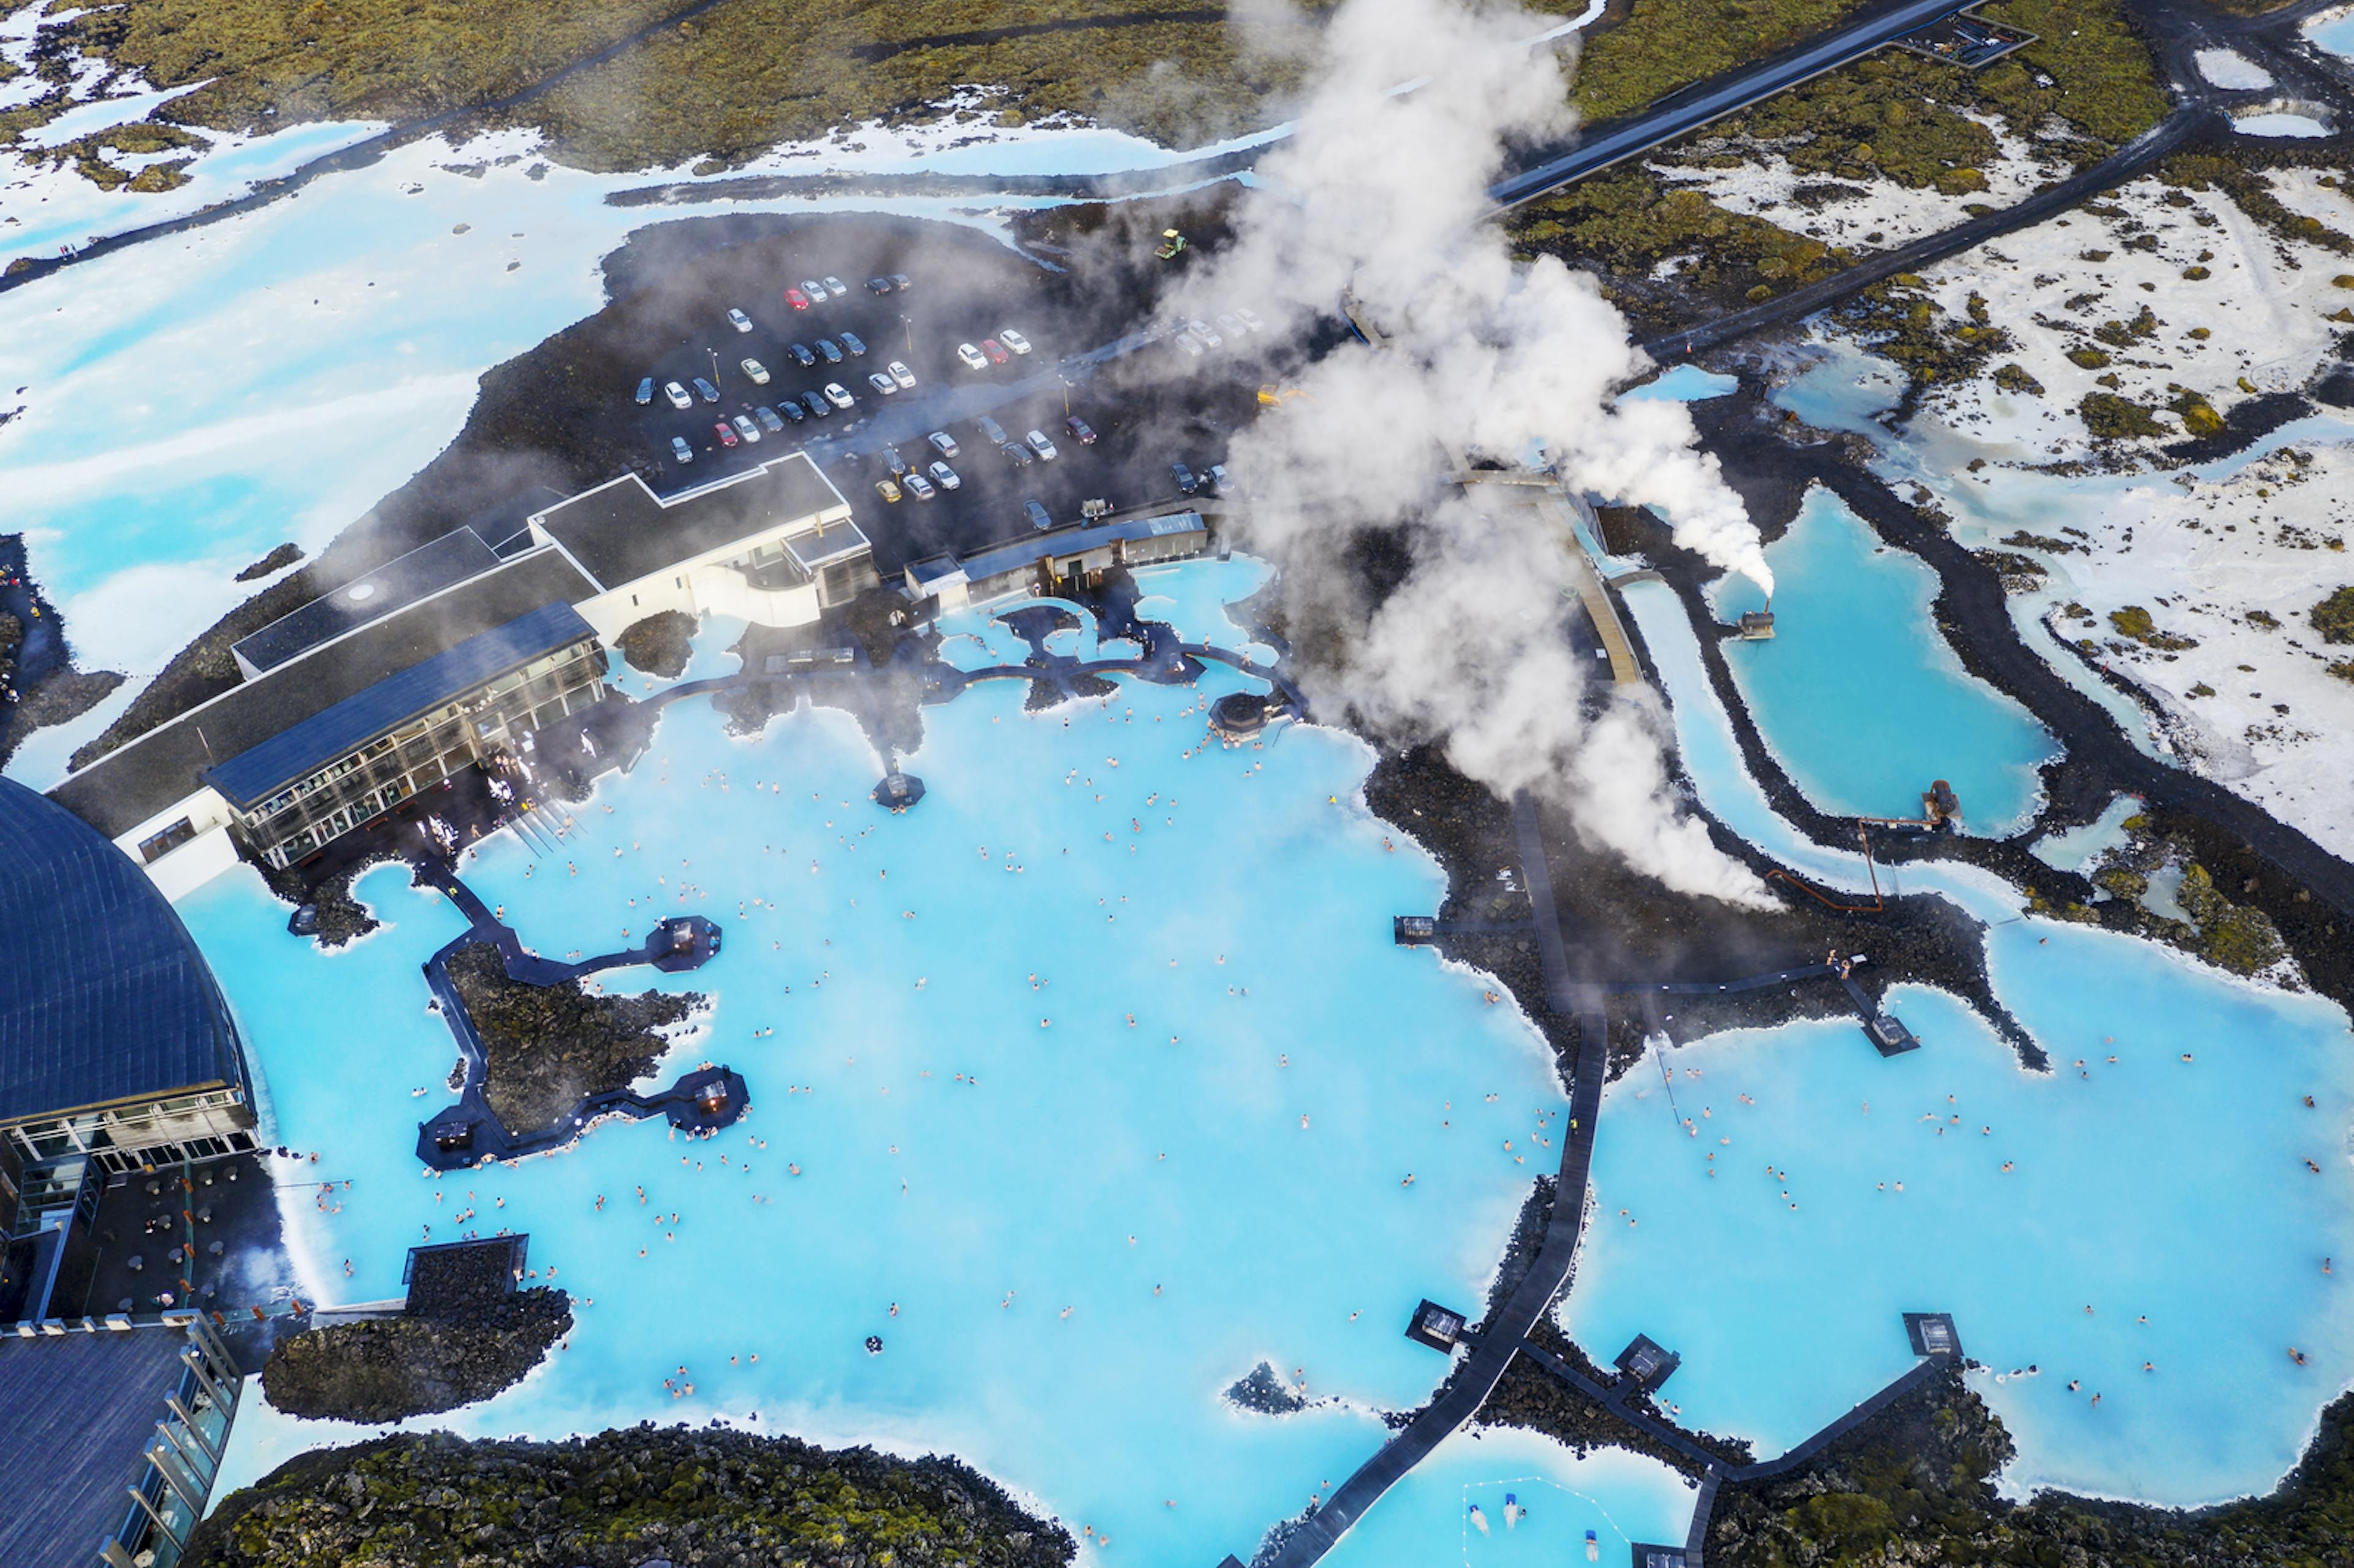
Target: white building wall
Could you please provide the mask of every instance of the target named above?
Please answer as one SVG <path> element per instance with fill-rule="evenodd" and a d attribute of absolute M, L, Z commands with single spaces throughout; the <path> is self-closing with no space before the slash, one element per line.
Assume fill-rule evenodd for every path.
<path fill-rule="evenodd" d="M 228 831 L 232 818 L 226 800 L 208 785 L 115 838 L 113 842 L 143 867 L 167 898 L 176 901 L 237 863 L 239 858 Z M 142 860 L 140 842 L 169 829 L 185 817 L 196 835 L 151 863 Z"/>

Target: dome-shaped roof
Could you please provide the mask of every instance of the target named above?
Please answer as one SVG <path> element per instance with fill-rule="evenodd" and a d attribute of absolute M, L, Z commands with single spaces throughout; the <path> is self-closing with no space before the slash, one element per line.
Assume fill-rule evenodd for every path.
<path fill-rule="evenodd" d="M 36 791 L 0 777 L 0 1120 L 154 1097 L 176 1090 L 245 1082 L 235 1031 L 200 951 L 164 895 L 128 855 L 79 818 Z"/>

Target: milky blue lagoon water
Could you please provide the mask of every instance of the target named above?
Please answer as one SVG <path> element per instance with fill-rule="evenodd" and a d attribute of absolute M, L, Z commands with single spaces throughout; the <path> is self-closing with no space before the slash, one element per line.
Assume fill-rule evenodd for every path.
<path fill-rule="evenodd" d="M 1691 1520 L 1694 1490 L 1678 1474 L 1659 1461 L 1617 1449 L 1597 1449 L 1579 1457 L 1551 1438 L 1518 1429 L 1466 1429 L 1447 1438 L 1374 1506 L 1324 1559 L 1335 1568 L 1436 1568 L 1460 1561 L 1468 1568 L 1564 1568 L 1585 1563 L 1585 1532 L 1594 1531 L 1599 1562 L 1627 1564 L 1632 1542 L 1681 1544 Z M 1503 1516 L 1507 1496 L 1528 1513 L 1508 1528 Z M 1469 1511 L 1477 1505 L 1489 1528 L 1480 1531 Z"/>
<path fill-rule="evenodd" d="M 417 967 L 459 928 L 453 910 L 390 867 L 361 884 L 390 927 L 334 956 L 295 943 L 250 873 L 223 876 L 182 906 L 239 1011 L 277 1109 L 274 1138 L 319 1153 L 340 1213 L 293 1197 L 294 1242 L 328 1301 L 396 1297 L 407 1245 L 511 1225 L 584 1305 L 569 1348 L 525 1384 L 454 1421 L 468 1433 L 545 1433 L 717 1415 L 813 1437 L 953 1452 L 1104 1537 L 1104 1560 L 1191 1564 L 1251 1544 L 1380 1445 L 1373 1410 L 1416 1404 L 1446 1369 L 1401 1329 L 1424 1293 L 1476 1306 L 1532 1179 L 1554 1167 L 1563 1100 L 1547 1052 L 1511 1006 L 1486 1006 L 1481 978 L 1391 945 L 1388 916 L 1440 900 L 1437 867 L 1358 800 L 1370 753 L 1345 735 L 1295 726 L 1256 750 L 1204 745 L 1203 705 L 1241 679 L 1214 670 L 1196 691 L 1123 683 L 1118 697 L 1025 715 L 1023 683 L 988 683 L 927 713 L 923 802 L 895 818 L 866 800 L 880 764 L 845 715 L 804 710 L 740 740 L 697 698 L 673 705 L 633 774 L 605 780 L 559 860 L 535 860 L 510 836 L 488 844 L 462 874 L 544 953 L 610 951 L 680 908 L 720 918 L 727 948 L 701 973 L 611 972 L 610 988 L 705 991 L 716 1011 L 660 1072 L 722 1059 L 747 1075 L 754 1112 L 713 1140 L 673 1141 L 660 1123 L 606 1125 L 563 1155 L 435 1181 L 420 1176 L 412 1146 L 455 1054 Z M 1282 1420 L 1237 1413 L 1219 1393 L 1264 1357 L 1330 1404 Z M 266 1414 L 240 1424 L 232 1482 L 341 1431 Z M 1261 568 L 1233 563 L 1155 575 L 1154 595 L 1182 608 L 1216 585 L 1255 587 Z"/>
<path fill-rule="evenodd" d="M 1939 891 L 1987 922 L 1990 980 L 1998 995 L 2055 1061 L 2052 1075 L 2030 1074 L 1981 1021 L 1947 994 L 1900 984 L 1889 1001 L 1925 1042 L 1922 1051 L 1883 1062 L 1848 1020 L 1726 1033 L 1669 1054 L 1686 1129 L 1668 1105 L 1656 1057 L 1609 1089 L 1595 1161 L 1596 1215 L 1562 1319 L 1589 1351 L 1606 1358 L 1641 1330 L 1686 1358 L 1667 1392 L 1689 1421 L 1779 1452 L 1911 1364 L 1899 1312 L 1953 1310 L 1967 1351 L 2001 1374 L 1976 1380 L 2020 1444 L 2007 1489 L 2049 1485 L 2184 1505 L 2268 1489 L 2298 1457 L 2317 1412 L 2354 1377 L 2354 1319 L 2338 1297 L 2354 1244 L 2354 1038 L 2333 1003 L 2253 988 L 2137 939 L 2020 916 L 2017 894 L 1971 867 L 1913 865 L 1901 874 L 1907 891 Z M 1741 764 L 1680 603 L 1662 585 L 1630 586 L 1626 597 L 1670 698 L 1682 760 L 1703 802 L 1730 826 L 1821 885 L 1861 887 L 1858 857 L 1808 843 L 1774 815 Z M 1706 1259 L 1706 1288 L 1691 1289 L 1693 1259 Z"/>
<path fill-rule="evenodd" d="M 1703 401 L 1737 391 L 1739 381 L 1732 376 L 1709 371 L 1695 364 L 1686 363 L 1673 366 L 1654 378 L 1620 395 L 1621 400 L 1667 400 L 1687 402 Z"/>
<path fill-rule="evenodd" d="M 1766 553 L 1776 577 L 1776 637 L 1771 641 L 1726 642 L 1723 650 L 1744 703 L 1793 782 L 1817 807 L 1837 814 L 1918 817 L 1921 793 L 1938 777 L 1950 780 L 1962 800 L 1967 832 L 1999 835 L 2029 820 L 2041 795 L 2036 768 L 2059 751 L 2052 737 L 2021 705 L 1967 673 L 1930 615 L 1938 583 L 1935 571 L 1909 553 L 1885 546 L 1834 492 L 1811 488 L 1788 529 Z M 1714 587 L 1715 609 L 1726 620 L 1764 606 L 1764 596 L 1744 578 L 1724 578 Z"/>

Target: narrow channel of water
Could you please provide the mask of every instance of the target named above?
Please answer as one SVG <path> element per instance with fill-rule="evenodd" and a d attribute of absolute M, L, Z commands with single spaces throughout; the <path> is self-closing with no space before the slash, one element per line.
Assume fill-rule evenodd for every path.
<path fill-rule="evenodd" d="M 2026 823 L 2041 800 L 2037 768 L 2059 753 L 2052 737 L 2020 704 L 1967 673 L 1932 618 L 1937 575 L 1916 557 L 1883 544 L 1834 492 L 1811 488 L 1787 531 L 1766 550 L 1776 578 L 1776 635 L 1771 641 L 1727 642 L 1725 652 L 1743 700 L 1794 783 L 1818 808 L 1835 814 L 1917 818 L 1923 793 L 1938 777 L 1950 780 L 1962 801 L 1967 832 L 2000 836 Z M 1724 578 L 1714 585 L 1715 609 L 1728 622 L 1766 601 L 1746 578 Z"/>

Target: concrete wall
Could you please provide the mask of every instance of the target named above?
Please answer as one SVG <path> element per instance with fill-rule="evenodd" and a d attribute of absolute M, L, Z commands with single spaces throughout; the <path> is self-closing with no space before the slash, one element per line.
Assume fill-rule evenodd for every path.
<path fill-rule="evenodd" d="M 197 835 L 143 868 L 167 898 L 176 901 L 237 863 L 238 854 L 228 832 L 231 817 L 226 800 L 207 786 L 115 838 L 114 842 L 136 863 L 142 860 L 138 845 L 186 817 Z"/>

